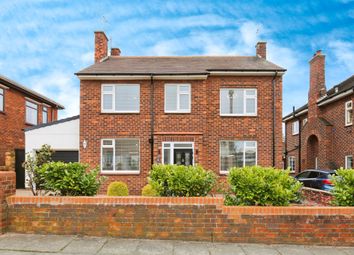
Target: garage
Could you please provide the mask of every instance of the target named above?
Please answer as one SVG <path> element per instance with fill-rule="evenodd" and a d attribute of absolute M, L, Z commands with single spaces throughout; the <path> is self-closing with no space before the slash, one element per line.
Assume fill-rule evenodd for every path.
<path fill-rule="evenodd" d="M 45 144 L 50 145 L 54 152 L 52 157 L 53 161 L 72 162 L 79 162 L 79 116 L 71 117 L 48 123 L 39 125 L 25 129 L 25 149 L 24 153 L 35 153 L 39 149 Z M 15 171 L 19 173 L 23 173 L 19 177 L 19 182 L 23 182 L 23 179 L 25 179 L 25 186 L 28 187 L 28 182 L 27 178 L 23 177 L 24 172 L 19 169 Z M 22 164 L 18 164 L 20 168 Z"/>

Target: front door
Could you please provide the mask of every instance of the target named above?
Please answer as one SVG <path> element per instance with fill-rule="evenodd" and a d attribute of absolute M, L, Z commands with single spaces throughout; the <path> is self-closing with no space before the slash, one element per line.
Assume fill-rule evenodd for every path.
<path fill-rule="evenodd" d="M 191 149 L 174 149 L 174 161 L 173 163 L 177 165 L 183 165 L 188 166 L 193 164 L 193 150 Z"/>

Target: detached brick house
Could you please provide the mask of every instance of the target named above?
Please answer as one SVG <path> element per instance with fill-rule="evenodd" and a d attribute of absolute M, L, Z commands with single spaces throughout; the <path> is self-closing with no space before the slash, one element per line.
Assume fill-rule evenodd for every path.
<path fill-rule="evenodd" d="M 310 61 L 310 85 L 307 104 L 297 109 L 292 113 L 284 117 L 286 138 L 285 139 L 285 167 L 291 167 L 296 173 L 306 169 L 337 169 L 341 167 L 348 168 L 353 168 L 354 142 L 353 116 L 354 84 L 354 75 L 327 91 L 325 84 L 325 56 L 318 50 Z"/>
<path fill-rule="evenodd" d="M 153 163 L 193 165 L 199 164 L 224 176 L 232 166 L 257 165 L 282 167 L 282 76 L 286 70 L 266 60 L 266 42 L 257 43 L 255 56 L 242 57 L 234 56 L 206 56 L 132 57 L 120 56 L 120 50 L 114 47 L 108 57 L 108 40 L 104 32 L 95 32 L 95 64 L 75 74 L 80 78 L 80 162 L 89 163 L 92 167 L 99 166 L 103 175 L 109 176 L 106 186 L 113 180 L 121 180 L 127 183 L 132 194 L 138 194 L 147 182 L 147 177 Z"/>
<path fill-rule="evenodd" d="M 34 91 L 29 89 L 18 83 L 4 76 L 0 75 L 0 165 L 4 165 L 4 158 L 5 152 L 12 151 L 16 149 L 24 150 L 24 129 L 33 126 L 43 123 L 46 123 L 57 120 L 57 113 L 58 109 L 64 109 L 63 106 L 44 96 Z"/>

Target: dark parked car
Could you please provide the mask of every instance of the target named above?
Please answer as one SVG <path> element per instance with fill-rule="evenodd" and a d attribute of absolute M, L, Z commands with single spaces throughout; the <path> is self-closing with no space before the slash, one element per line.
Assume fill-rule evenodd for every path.
<path fill-rule="evenodd" d="M 333 185 L 331 181 L 330 176 L 335 174 L 335 170 L 316 170 L 310 169 L 312 170 L 306 170 L 302 172 L 295 176 L 295 177 L 298 181 L 302 182 L 305 187 L 307 187 L 324 190 L 329 191 L 333 188 Z"/>

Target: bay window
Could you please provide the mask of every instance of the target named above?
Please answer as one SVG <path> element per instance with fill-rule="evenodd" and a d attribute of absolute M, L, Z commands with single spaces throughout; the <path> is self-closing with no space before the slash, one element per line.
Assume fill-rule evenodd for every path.
<path fill-rule="evenodd" d="M 222 88 L 220 91 L 220 115 L 225 116 L 257 116 L 257 89 L 236 89 Z"/>
<path fill-rule="evenodd" d="M 109 173 L 139 173 L 140 169 L 140 144 L 139 139 L 120 138 L 118 139 L 103 139 L 101 142 L 101 171 Z"/>
<path fill-rule="evenodd" d="M 220 167 L 221 173 L 227 173 L 231 167 L 237 167 L 252 166 L 257 164 L 257 141 L 230 141 L 224 140 L 220 142 Z"/>

